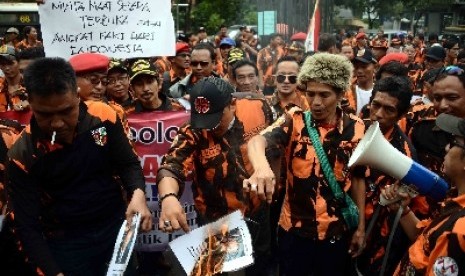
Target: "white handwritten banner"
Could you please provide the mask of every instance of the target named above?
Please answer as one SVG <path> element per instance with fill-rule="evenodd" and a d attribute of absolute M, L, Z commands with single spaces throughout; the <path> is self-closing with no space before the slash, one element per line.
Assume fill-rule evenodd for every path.
<path fill-rule="evenodd" d="M 171 10 L 171 0 L 66 0 L 46 0 L 44 5 L 39 5 L 39 11 L 42 34 L 46 55 L 68 58 L 72 55 L 85 52 L 98 52 L 114 58 L 126 58 L 160 56 L 173 56 L 175 52 L 175 35 L 174 22 Z"/>
<path fill-rule="evenodd" d="M 189 119 L 190 114 L 183 111 L 169 112 L 155 112 L 133 113 L 128 115 L 128 120 L 132 135 L 135 139 L 135 148 L 141 162 L 146 182 L 146 198 L 148 206 L 152 214 L 153 220 L 152 231 L 145 233 L 139 233 L 135 247 L 137 251 L 164 251 L 170 241 L 184 234 L 184 230 L 179 230 L 172 233 L 164 233 L 158 227 L 159 218 L 160 212 L 158 204 L 158 191 L 156 183 L 156 174 L 162 158 L 169 148 L 176 134 L 179 127 Z M 185 188 L 182 196 L 180 202 L 186 214 L 188 224 L 191 229 L 197 228 L 197 214 L 195 210 L 191 186 L 192 181 L 185 181 Z"/>

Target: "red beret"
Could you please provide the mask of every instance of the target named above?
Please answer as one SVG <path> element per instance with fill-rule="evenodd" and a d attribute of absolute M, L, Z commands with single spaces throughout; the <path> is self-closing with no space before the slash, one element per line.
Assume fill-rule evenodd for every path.
<path fill-rule="evenodd" d="M 307 34 L 302 32 L 298 32 L 298 33 L 292 35 L 291 37 L 291 41 L 297 41 L 295 40 L 305 41 L 307 37 Z"/>
<path fill-rule="evenodd" d="M 188 44 L 187 43 L 179 42 L 177 43 L 176 44 L 176 54 L 184 52 L 190 52 L 190 49 Z"/>
<path fill-rule="evenodd" d="M 102 54 L 96 53 L 83 53 L 81 54 L 74 55 L 70 57 L 69 62 L 77 74 L 89 72 L 100 71 L 104 71 L 108 70 L 110 58 Z"/>
<path fill-rule="evenodd" d="M 396 61 L 401 63 L 403 64 L 407 64 L 408 62 L 408 55 L 404 53 L 389 53 L 380 59 L 379 64 L 382 65 L 392 61 Z"/>
<path fill-rule="evenodd" d="M 359 32 L 356 36 L 356 39 L 365 39 L 366 38 L 366 34 L 362 32 L 360 34 Z"/>

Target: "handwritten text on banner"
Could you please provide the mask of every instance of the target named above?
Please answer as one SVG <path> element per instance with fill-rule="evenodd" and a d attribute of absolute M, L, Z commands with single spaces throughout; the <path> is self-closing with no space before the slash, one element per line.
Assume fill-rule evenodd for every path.
<path fill-rule="evenodd" d="M 116 58 L 125 58 L 159 56 L 174 56 L 175 42 L 174 20 L 171 11 L 171 0 L 84 0 L 78 1 L 70 0 L 66 1 L 52 0 L 47 0 L 44 5 L 40 5 L 39 10 L 44 45 L 47 56 L 56 56 L 67 58 L 74 54 L 86 52 L 98 52 Z"/>

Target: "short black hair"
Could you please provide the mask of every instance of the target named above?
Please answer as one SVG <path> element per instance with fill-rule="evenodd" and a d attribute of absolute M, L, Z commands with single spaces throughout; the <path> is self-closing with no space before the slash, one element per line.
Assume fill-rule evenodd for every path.
<path fill-rule="evenodd" d="M 446 69 L 447 67 L 443 68 L 442 67 L 435 78 L 434 77 L 433 84 L 437 82 L 438 81 L 442 80 L 448 76 L 456 76 L 465 88 L 465 74 L 462 74 L 464 73 L 458 75 L 456 74 L 449 74 L 447 69 Z M 459 69 L 465 70 L 465 66 L 458 64 L 454 66 L 461 68 Z"/>
<path fill-rule="evenodd" d="M 437 41 L 438 39 L 438 34 L 436 33 L 432 33 L 428 35 L 428 41 L 435 40 Z"/>
<path fill-rule="evenodd" d="M 325 52 L 329 51 L 331 47 L 336 47 L 336 41 L 337 43 L 335 36 L 332 35 L 327 33 L 324 33 L 319 36 L 318 49 L 319 52 Z"/>
<path fill-rule="evenodd" d="M 278 33 L 274 33 L 270 35 L 270 41 L 274 40 L 275 38 L 279 37 L 283 38 L 284 37 L 280 34 Z"/>
<path fill-rule="evenodd" d="M 376 80 L 380 80 L 383 72 L 384 73 L 385 72 L 390 74 L 394 76 L 408 76 L 408 68 L 404 65 L 401 63 L 397 61 L 391 61 L 387 63 L 386 63 L 379 67 L 379 68 L 376 73 L 375 78 Z"/>
<path fill-rule="evenodd" d="M 26 69 L 24 73 L 24 84 L 30 98 L 35 96 L 46 97 L 56 94 L 65 94 L 70 91 L 77 94 L 76 74 L 71 65 L 65 60 L 62 58 L 54 57 L 52 58 L 40 58 L 33 61 Z"/>
<path fill-rule="evenodd" d="M 456 39 L 455 39 L 451 38 L 453 39 L 449 39 L 444 42 L 443 45 L 444 48 L 449 50 L 453 48 L 456 44 L 459 44 L 459 41 Z"/>
<path fill-rule="evenodd" d="M 277 62 L 273 69 L 273 74 L 276 74 L 277 71 L 280 63 L 285 62 L 295 62 L 299 69 L 300 68 L 300 64 L 298 62 L 295 57 L 291 56 L 282 56 Z"/>
<path fill-rule="evenodd" d="M 30 48 L 26 48 L 21 51 L 18 52 L 16 56 L 16 57 L 18 61 L 23 60 L 31 60 L 39 58 L 45 57 L 44 47 L 31 47 Z"/>
<path fill-rule="evenodd" d="M 370 104 L 377 93 L 380 92 L 389 94 L 390 96 L 398 99 L 397 109 L 399 117 L 407 113 L 410 107 L 410 102 L 412 98 L 413 94 L 411 82 L 409 78 L 405 76 L 393 76 L 376 81 L 376 82 L 372 91 L 372 95 L 370 99 Z"/>
<path fill-rule="evenodd" d="M 23 30 L 24 35 L 26 36 L 31 32 L 34 27 L 32 26 L 25 26 Z"/>
<path fill-rule="evenodd" d="M 213 47 L 210 43 L 200 43 L 193 47 L 193 48 L 191 52 L 192 54 L 194 50 L 207 50 L 209 51 L 212 62 L 215 62 L 216 56 L 215 51 Z"/>
<path fill-rule="evenodd" d="M 256 75 L 257 77 L 259 74 L 258 69 L 255 63 L 247 59 L 243 59 L 238 61 L 233 65 L 232 70 L 233 79 L 236 79 L 236 70 L 244 66 L 249 66 L 253 67 Z"/>

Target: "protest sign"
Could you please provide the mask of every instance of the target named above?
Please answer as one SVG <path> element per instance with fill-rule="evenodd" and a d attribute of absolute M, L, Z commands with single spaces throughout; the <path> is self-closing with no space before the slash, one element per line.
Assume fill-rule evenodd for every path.
<path fill-rule="evenodd" d="M 44 4 L 39 6 L 39 11 L 42 35 L 46 56 L 55 56 L 68 58 L 72 55 L 85 52 L 98 52 L 114 58 L 126 58 L 160 56 L 173 56 L 175 52 L 175 32 L 170 0 L 79 0 L 81 1 L 46 0 Z"/>
<path fill-rule="evenodd" d="M 156 184 L 156 174 L 162 158 L 169 148 L 176 134 L 179 127 L 189 119 L 190 114 L 183 111 L 175 112 L 151 112 L 132 114 L 128 115 L 128 120 L 132 136 L 135 140 L 135 148 L 141 162 L 146 182 L 146 193 L 148 206 L 152 213 L 153 219 L 153 230 L 147 233 L 143 233 L 139 234 L 135 248 L 139 251 L 164 251 L 171 240 L 184 234 L 183 230 L 179 230 L 172 233 L 165 233 L 158 229 L 159 216 L 158 195 L 158 190 Z M 187 181 L 185 187 L 184 192 L 180 200 L 186 214 L 189 226 L 192 230 L 197 227 L 196 219 L 197 215 L 194 209 L 194 205 L 191 187 L 191 181 Z"/>

